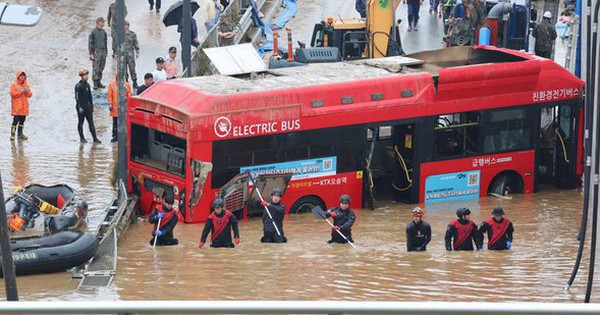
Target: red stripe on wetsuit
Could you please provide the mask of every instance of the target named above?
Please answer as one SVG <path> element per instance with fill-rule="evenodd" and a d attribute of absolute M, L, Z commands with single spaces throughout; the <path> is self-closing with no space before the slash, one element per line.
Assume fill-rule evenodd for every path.
<path fill-rule="evenodd" d="M 226 210 L 222 210 L 226 212 L 225 213 L 222 217 L 218 217 L 214 211 L 209 217 L 212 221 L 214 230 L 211 236 L 211 241 L 213 241 L 224 231 L 227 226 L 229 222 L 230 217 L 233 215 L 230 211 Z"/>
<path fill-rule="evenodd" d="M 495 244 L 506 232 L 510 223 L 509 219 L 503 218 L 502 222 L 498 222 L 496 221 L 492 218 L 489 219 L 484 221 L 485 222 L 491 227 L 492 233 L 492 237 L 490 241 L 488 243 L 488 249 L 493 247 Z"/>
<path fill-rule="evenodd" d="M 459 246 L 463 244 L 469 237 L 472 233 L 474 225 L 473 223 L 474 222 L 469 220 L 466 224 L 462 224 L 457 220 L 455 220 L 449 224 L 453 225 L 456 228 L 457 232 L 457 236 L 453 245 L 454 250 L 457 250 Z"/>

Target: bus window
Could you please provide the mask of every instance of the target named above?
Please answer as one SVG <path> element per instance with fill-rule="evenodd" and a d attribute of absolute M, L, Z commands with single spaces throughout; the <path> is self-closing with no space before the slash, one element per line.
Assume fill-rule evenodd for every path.
<path fill-rule="evenodd" d="M 435 146 L 434 155 L 436 159 L 476 155 L 480 153 L 479 139 L 480 133 L 480 116 L 478 112 L 470 112 L 457 114 L 437 116 L 436 125 L 434 132 L 435 139 L 434 146 Z"/>
<path fill-rule="evenodd" d="M 184 177 L 185 177 L 186 145 L 186 140 L 181 138 L 136 124 L 131 124 L 131 161 Z"/>
<path fill-rule="evenodd" d="M 496 110 L 487 112 L 486 126 L 484 129 L 484 154 L 494 153 L 527 149 L 532 147 L 532 137 L 531 132 L 533 119 L 528 117 L 527 113 L 527 109 L 512 109 L 508 110 Z"/>
<path fill-rule="evenodd" d="M 202 194 L 203 187 L 207 179 L 208 173 L 212 171 L 213 167 L 211 163 L 192 160 L 191 165 L 193 173 L 193 184 L 190 202 L 192 206 L 196 205 L 201 198 Z"/>

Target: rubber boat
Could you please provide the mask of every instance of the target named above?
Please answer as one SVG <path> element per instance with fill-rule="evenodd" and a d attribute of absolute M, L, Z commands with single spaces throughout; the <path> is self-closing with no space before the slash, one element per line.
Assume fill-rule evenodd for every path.
<path fill-rule="evenodd" d="M 36 274 L 62 271 L 85 263 L 93 257 L 99 246 L 99 240 L 95 233 L 85 233 L 78 230 L 85 221 L 88 209 L 87 202 L 74 190 L 66 185 L 45 186 L 33 184 L 24 188 L 18 187 L 6 202 L 9 229 L 11 233 L 10 239 L 13 258 L 17 275 Z"/>

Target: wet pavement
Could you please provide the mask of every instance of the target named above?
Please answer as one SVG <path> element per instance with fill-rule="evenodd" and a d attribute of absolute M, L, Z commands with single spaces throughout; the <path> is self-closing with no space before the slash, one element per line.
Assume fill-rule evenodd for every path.
<path fill-rule="evenodd" d="M 264 245 L 259 242 L 262 227 L 258 218 L 240 222 L 242 244 L 236 249 L 196 249 L 202 225 L 179 225 L 176 230 L 181 246 L 152 249 L 149 244 L 151 227 L 145 220 L 134 225 L 120 248 L 117 276 L 112 287 L 97 292 L 73 293 L 78 283 L 67 273 L 18 277 L 18 284 L 22 300 L 143 299 L 287 299 L 495 301 L 548 301 L 559 302 L 582 301 L 583 280 L 578 280 L 569 293 L 562 290 L 570 272 L 577 248 L 575 239 L 581 214 L 581 192 L 547 189 L 535 195 L 515 196 L 513 200 L 486 198 L 469 203 L 477 223 L 488 216 L 489 209 L 497 205 L 504 206 L 516 229 L 513 250 L 501 252 L 447 253 L 443 246 L 443 234 L 447 223 L 454 219 L 454 209 L 465 204 L 443 204 L 425 207 L 426 217 L 433 227 L 433 240 L 427 253 L 406 253 L 403 232 L 412 206 L 387 202 L 380 205 L 377 211 L 357 210 L 358 220 L 354 231 L 358 249 L 327 244 L 329 227 L 308 214 L 286 217 L 285 227 L 290 243 L 283 245 Z M 117 148 L 110 142 L 110 122 L 107 109 L 97 108 L 95 112 L 96 125 L 102 144 L 80 144 L 77 135 L 73 91 L 79 67 L 92 68 L 87 56 L 87 37 L 96 17 L 105 16 L 110 1 L 66 1 L 15 1 L 40 5 L 44 10 L 42 21 L 35 28 L 0 27 L 0 53 L 4 66 L 0 70 L 0 122 L 0 166 L 7 196 L 16 185 L 66 183 L 79 190 L 90 204 L 89 229 L 95 229 L 104 208 L 115 194 L 109 182 Z M 165 55 L 169 46 L 178 46 L 178 35 L 173 27 L 166 29 L 160 24 L 161 15 L 148 11 L 146 1 L 127 1 L 132 30 L 138 33 L 142 54 L 138 61 L 138 78 L 154 69 L 154 58 Z M 34 94 L 26 124 L 27 141 L 9 142 L 10 116 L 8 90 L 17 68 L 25 69 Z M 353 0 L 310 1 L 299 0 L 299 14 L 289 25 L 301 30 L 299 39 L 309 39 L 313 24 L 330 15 L 355 16 Z M 420 30 L 409 33 L 401 26 L 403 47 L 407 53 L 441 47 L 442 21 L 427 12 L 428 5 L 421 7 Z M 398 16 L 405 21 L 406 5 L 399 5 Z M 111 73 L 108 65 L 103 82 L 107 85 Z M 163 0 L 163 13 L 172 2 Z"/>

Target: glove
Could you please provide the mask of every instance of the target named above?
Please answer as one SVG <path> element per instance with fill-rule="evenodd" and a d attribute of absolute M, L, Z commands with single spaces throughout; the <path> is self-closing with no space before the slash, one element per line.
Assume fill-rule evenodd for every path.
<path fill-rule="evenodd" d="M 335 212 L 330 212 L 330 216 L 332 217 L 336 217 L 337 215 L 337 213 Z"/>
<path fill-rule="evenodd" d="M 234 241 L 235 245 L 239 245 L 240 241 L 240 238 L 234 238 Z"/>
<path fill-rule="evenodd" d="M 154 232 L 155 236 L 158 236 L 159 237 L 163 235 L 163 232 L 159 230 L 157 230 Z"/>
<path fill-rule="evenodd" d="M 77 111 L 79 114 L 83 114 L 84 113 L 84 109 L 81 107 L 77 106 Z"/>
<path fill-rule="evenodd" d="M 512 242 L 508 240 L 506 242 L 506 248 L 509 249 L 511 248 Z"/>
<path fill-rule="evenodd" d="M 200 249 L 204 249 L 203 248 L 205 244 L 204 242 L 199 242 L 198 248 Z"/>
<path fill-rule="evenodd" d="M 266 207 L 270 204 L 267 203 L 269 202 L 263 201 L 261 202 L 262 206 Z"/>
<path fill-rule="evenodd" d="M 340 227 L 338 226 L 334 226 L 333 229 L 337 231 L 341 230 L 340 229 Z"/>
<path fill-rule="evenodd" d="M 156 220 L 164 218 L 164 214 L 159 212 L 156 216 L 155 214 L 155 218 L 158 219 Z"/>

